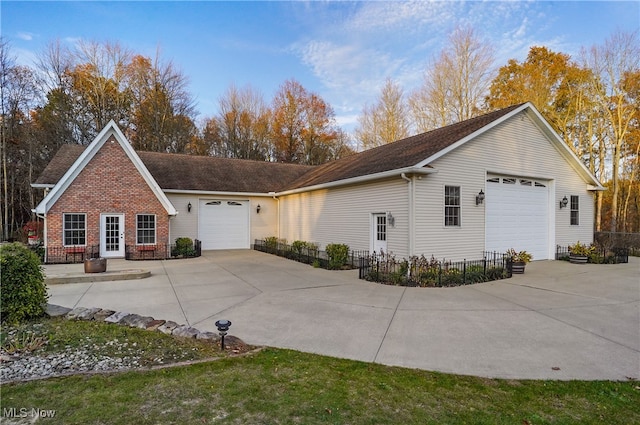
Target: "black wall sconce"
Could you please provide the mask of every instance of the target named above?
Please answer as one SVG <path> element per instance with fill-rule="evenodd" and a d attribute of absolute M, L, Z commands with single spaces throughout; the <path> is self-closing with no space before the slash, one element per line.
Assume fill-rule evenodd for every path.
<path fill-rule="evenodd" d="M 481 188 L 480 192 L 476 196 L 476 205 L 484 204 L 483 203 L 483 202 L 485 198 L 485 194 Z"/>
<path fill-rule="evenodd" d="M 560 200 L 559 207 L 561 209 L 567 207 L 568 203 L 568 200 L 566 196 L 565 195 L 561 201 Z"/>
<path fill-rule="evenodd" d="M 192 204 L 189 202 L 187 206 L 188 212 L 190 213 L 192 208 Z"/>
<path fill-rule="evenodd" d="M 256 213 L 259 214 L 261 210 L 261 207 L 259 203 L 256 208 Z"/>

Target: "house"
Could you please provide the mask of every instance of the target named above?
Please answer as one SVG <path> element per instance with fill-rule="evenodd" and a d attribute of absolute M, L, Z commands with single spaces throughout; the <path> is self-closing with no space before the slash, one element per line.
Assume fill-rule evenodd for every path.
<path fill-rule="evenodd" d="M 63 146 L 33 185 L 48 191 L 34 212 L 45 219 L 45 246 L 66 250 L 98 245 L 102 257 L 123 257 L 126 249 L 139 253 L 169 244 L 180 236 L 201 240 L 203 249 L 249 249 L 253 240 L 275 235 L 283 239 L 313 241 L 322 247 L 330 243 L 345 243 L 355 250 L 392 252 L 399 257 L 424 254 L 455 260 L 480 257 L 483 251 L 528 250 L 537 259 L 554 259 L 556 244 L 564 245 L 578 241 L 590 243 L 593 238 L 594 206 L 593 192 L 604 188 L 531 104 L 526 102 L 318 166 L 310 166 L 150 152 L 136 152 L 112 121 L 88 147 Z"/>

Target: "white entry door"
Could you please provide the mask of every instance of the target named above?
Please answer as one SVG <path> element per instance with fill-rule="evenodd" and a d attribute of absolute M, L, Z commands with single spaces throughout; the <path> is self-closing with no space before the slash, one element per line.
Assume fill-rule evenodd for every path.
<path fill-rule="evenodd" d="M 387 217 L 386 213 L 376 213 L 372 215 L 372 251 L 378 253 L 384 252 L 385 254 L 387 251 Z"/>
<path fill-rule="evenodd" d="M 124 224 L 124 214 L 102 214 L 100 222 L 100 256 L 105 258 L 114 257 L 125 257 L 125 248 L 124 237 L 125 233 Z"/>

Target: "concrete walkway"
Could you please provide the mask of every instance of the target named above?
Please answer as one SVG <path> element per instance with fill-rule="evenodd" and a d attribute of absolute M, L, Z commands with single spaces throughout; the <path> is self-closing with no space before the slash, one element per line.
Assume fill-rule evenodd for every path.
<path fill-rule="evenodd" d="M 558 261 L 542 261 L 529 264 L 525 273 L 506 280 L 453 288 L 409 288 L 388 286 L 359 280 L 356 271 L 324 271 L 258 251 L 209 251 L 197 259 L 135 262 L 108 260 L 108 270 L 144 269 L 151 271 L 151 277 L 139 280 L 75 283 L 49 286 L 50 303 L 66 306 L 100 307 L 151 316 L 193 326 L 203 331 L 215 330 L 214 321 L 224 318 L 232 321 L 231 333 L 251 344 L 273 346 L 371 362 L 452 373 L 502 378 L 608 380 L 640 379 L 640 260 L 634 257 L 625 265 L 575 265 Z M 82 272 L 82 265 L 47 265 L 44 270 L 48 276 Z"/>

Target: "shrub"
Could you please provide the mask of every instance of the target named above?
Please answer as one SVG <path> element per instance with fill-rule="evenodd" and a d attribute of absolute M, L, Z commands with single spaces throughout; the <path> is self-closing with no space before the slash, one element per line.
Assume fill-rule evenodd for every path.
<path fill-rule="evenodd" d="M 340 269 L 346 264 L 348 259 L 349 249 L 348 245 L 344 244 L 328 244 L 325 249 L 329 258 L 329 269 Z"/>
<path fill-rule="evenodd" d="M 277 250 L 278 242 L 278 238 L 275 236 L 270 236 L 272 237 L 267 237 L 264 239 L 267 252 L 274 252 Z"/>
<path fill-rule="evenodd" d="M 38 317 L 44 314 L 48 297 L 44 280 L 44 275 L 39 257 L 19 242 L 0 246 L 0 267 L 1 271 L 0 300 L 0 313 L 3 322 L 20 322 Z"/>
<path fill-rule="evenodd" d="M 192 257 L 196 254 L 194 249 L 194 245 L 192 239 L 185 237 L 176 238 L 175 247 L 172 253 L 173 256 L 179 256 L 181 255 L 185 257 Z"/>

